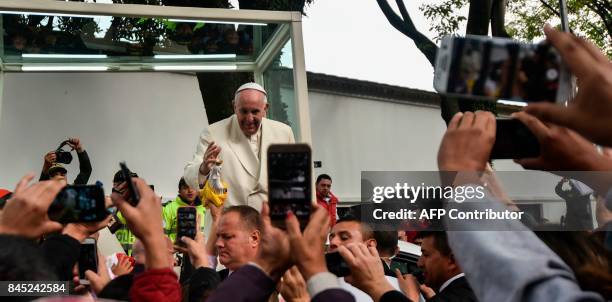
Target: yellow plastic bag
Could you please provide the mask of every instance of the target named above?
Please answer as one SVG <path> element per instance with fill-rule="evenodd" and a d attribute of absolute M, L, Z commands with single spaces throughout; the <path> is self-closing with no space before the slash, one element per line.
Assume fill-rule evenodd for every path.
<path fill-rule="evenodd" d="M 215 192 L 215 190 L 211 187 L 210 183 L 211 182 L 207 180 L 205 183 L 204 187 L 200 192 L 200 199 L 203 201 L 207 201 L 212 202 L 215 206 L 220 207 L 223 205 L 227 197 L 227 184 L 224 182 L 222 182 L 223 188 L 222 192 L 220 194 Z"/>
<path fill-rule="evenodd" d="M 222 161 L 218 161 L 212 169 L 207 180 L 206 181 L 203 188 L 200 192 L 200 199 L 203 201 L 207 201 L 212 202 L 215 206 L 220 207 L 222 206 L 227 197 L 228 188 L 227 184 L 221 180 L 221 167 Z"/>

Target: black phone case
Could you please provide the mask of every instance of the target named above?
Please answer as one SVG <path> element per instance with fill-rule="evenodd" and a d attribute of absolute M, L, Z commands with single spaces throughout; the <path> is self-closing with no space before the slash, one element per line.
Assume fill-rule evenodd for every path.
<path fill-rule="evenodd" d="M 496 136 L 496 140 L 492 149 L 490 159 L 510 159 L 531 158 L 538 157 L 540 153 L 540 148 L 538 139 L 535 136 L 521 121 L 514 119 L 497 119 Z"/>

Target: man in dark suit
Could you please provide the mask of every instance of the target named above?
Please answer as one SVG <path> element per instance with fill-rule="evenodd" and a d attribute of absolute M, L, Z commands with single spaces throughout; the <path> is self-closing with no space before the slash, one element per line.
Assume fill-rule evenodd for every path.
<path fill-rule="evenodd" d="M 424 274 L 424 284 L 426 287 L 421 287 L 421 292 L 427 301 L 446 301 L 450 302 L 455 301 L 467 302 L 472 301 L 477 301 L 475 296 L 463 273 L 455 260 L 447 240 L 447 236 L 445 232 L 421 232 L 418 237 L 422 238 L 421 250 L 422 254 L 417 264 Z M 433 289 L 433 291 L 427 290 L 427 287 Z"/>

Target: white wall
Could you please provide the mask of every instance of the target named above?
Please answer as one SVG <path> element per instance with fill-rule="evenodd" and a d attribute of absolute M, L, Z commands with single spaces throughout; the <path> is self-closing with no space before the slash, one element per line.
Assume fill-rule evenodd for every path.
<path fill-rule="evenodd" d="M 310 91 L 309 96 L 313 146 L 313 160 L 322 162 L 322 168 L 315 169 L 314 176 L 325 172 L 333 177 L 332 191 L 343 201 L 360 201 L 361 171 L 436 171 L 438 146 L 446 128 L 441 118 L 439 109 L 402 103 L 385 102 L 378 100 Z M 528 203 L 543 202 L 543 215 L 553 222 L 558 222 L 561 216 L 565 214 L 565 205 L 554 192 L 554 187 L 561 178 L 544 172 L 527 172 L 511 160 L 495 160 L 494 164 L 496 171 L 523 171 L 519 173 L 502 173 L 500 179 L 511 198 Z"/>
<path fill-rule="evenodd" d="M 91 159 L 93 170 L 90 183 L 100 180 L 105 184 L 107 194 L 112 184 L 112 176 L 118 169 L 118 162 L 125 160 L 130 168 L 155 186 L 156 192 L 166 197 L 176 196 L 178 179 L 182 176 L 183 167 L 194 153 L 200 131 L 208 124 L 196 76 L 178 74 L 156 73 L 5 73 L 0 118 L 0 188 L 13 188 L 21 176 L 31 171 L 39 175 L 45 153 L 56 148 L 60 142 L 69 136 L 80 137 Z M 69 169 L 68 177 L 71 182 L 77 174 L 77 160 L 76 155 Z"/>
<path fill-rule="evenodd" d="M 313 143 L 313 159 L 322 161 L 322 168 L 315 169 L 314 174 L 329 173 L 333 179 L 333 192 L 347 202 L 360 200 L 361 171 L 437 171 L 437 149 L 446 127 L 440 116 L 439 109 L 337 95 L 309 91 L 310 109 Z"/>

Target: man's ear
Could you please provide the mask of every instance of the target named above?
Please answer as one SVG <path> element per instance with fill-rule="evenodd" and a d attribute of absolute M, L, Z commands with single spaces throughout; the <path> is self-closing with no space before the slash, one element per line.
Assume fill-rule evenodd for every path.
<path fill-rule="evenodd" d="M 449 270 L 454 270 L 459 269 L 458 263 L 456 261 L 454 257 L 454 255 L 451 251 L 451 253 L 448 257 L 449 261 Z"/>
<path fill-rule="evenodd" d="M 368 239 L 364 242 L 367 247 L 372 247 L 376 248 L 377 247 L 377 243 L 375 239 L 371 238 L 373 239 Z"/>
<path fill-rule="evenodd" d="M 260 241 L 261 237 L 261 234 L 259 230 L 254 230 L 256 231 L 251 232 L 250 237 L 251 241 L 258 246 L 259 246 Z"/>
<path fill-rule="evenodd" d="M 267 114 L 269 107 L 269 103 L 266 102 L 264 108 L 265 113 Z"/>

